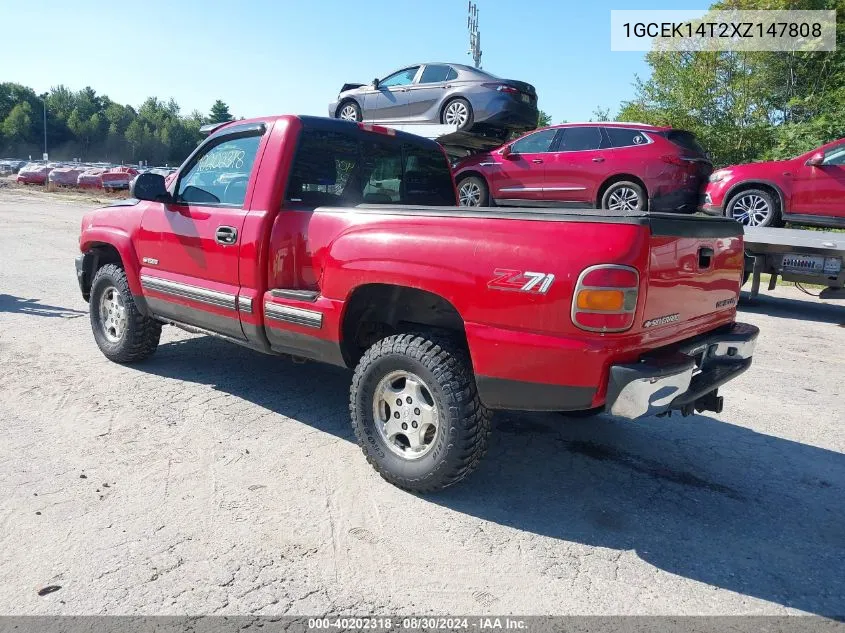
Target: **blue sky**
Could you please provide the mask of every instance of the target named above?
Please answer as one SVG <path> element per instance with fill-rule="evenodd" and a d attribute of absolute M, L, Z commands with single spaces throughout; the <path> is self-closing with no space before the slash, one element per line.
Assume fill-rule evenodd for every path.
<path fill-rule="evenodd" d="M 326 114 L 327 106 L 344 82 L 364 82 L 410 63 L 426 61 L 473 62 L 467 53 L 466 0 L 429 0 L 413 2 L 382 0 L 240 1 L 150 0 L 140 3 L 105 3 L 93 0 L 19 2 L 10 2 L 3 8 L 3 51 L 8 61 L 0 67 L 0 80 L 26 84 L 41 92 L 61 83 L 75 90 L 88 85 L 116 101 L 137 106 L 148 96 L 176 99 L 185 114 L 195 108 L 206 113 L 215 99 L 224 99 L 233 115 L 249 117 L 283 113 Z M 632 97 L 634 74 L 649 74 L 641 52 L 610 52 L 610 9 L 703 9 L 710 3 L 685 0 L 637 2 L 553 0 L 526 1 L 478 0 L 484 68 L 498 76 L 527 81 L 537 86 L 540 107 L 551 114 L 553 122 L 587 120 L 598 105 L 615 113 L 621 102 Z"/>

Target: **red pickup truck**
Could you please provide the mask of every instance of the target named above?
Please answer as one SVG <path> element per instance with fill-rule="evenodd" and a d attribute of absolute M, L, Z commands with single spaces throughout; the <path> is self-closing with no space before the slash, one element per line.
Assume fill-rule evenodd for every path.
<path fill-rule="evenodd" d="M 732 220 L 633 212 L 614 216 L 594 209 L 459 209 L 447 157 L 435 142 L 372 125 L 309 117 L 281 116 L 229 123 L 217 128 L 190 156 L 167 186 L 160 174 L 142 173 L 131 185 L 132 198 L 84 215 L 76 268 L 82 295 L 89 303 L 94 339 L 107 358 L 123 363 L 143 360 L 156 350 L 163 323 L 216 336 L 270 354 L 286 354 L 353 368 L 349 409 L 356 437 L 368 460 L 386 480 L 423 493 L 456 483 L 474 469 L 487 448 L 491 410 L 605 411 L 623 417 L 722 409 L 717 388 L 749 367 L 758 329 L 734 322 L 743 266 L 742 226 Z"/>

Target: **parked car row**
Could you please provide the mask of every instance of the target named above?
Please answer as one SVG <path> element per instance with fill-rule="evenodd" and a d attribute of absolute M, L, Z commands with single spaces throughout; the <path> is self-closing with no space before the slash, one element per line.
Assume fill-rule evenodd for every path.
<path fill-rule="evenodd" d="M 789 160 L 754 163 L 723 168 L 714 172 L 707 153 L 691 132 L 637 123 L 593 122 L 558 125 L 535 130 L 495 150 L 461 159 L 453 168 L 462 206 L 538 206 L 585 205 L 621 212 L 640 210 L 691 212 L 698 210 L 729 217 L 749 226 L 779 226 L 786 221 L 801 225 L 845 227 L 845 139 L 840 139 Z"/>
<path fill-rule="evenodd" d="M 19 183 L 44 185 L 49 183 L 60 187 L 77 187 L 89 189 L 120 190 L 128 189 L 131 181 L 137 174 L 151 171 L 166 176 L 171 175 L 176 169 L 166 168 L 143 168 L 138 166 L 114 165 L 106 163 L 91 164 L 81 163 L 72 163 L 68 164 L 54 163 L 33 162 L 25 164 L 18 170 L 16 179 Z"/>
<path fill-rule="evenodd" d="M 16 159 L 2 159 L 0 162 L 0 175 L 6 175 L 17 174 L 20 170 L 20 169 L 26 165 L 28 161 Z"/>

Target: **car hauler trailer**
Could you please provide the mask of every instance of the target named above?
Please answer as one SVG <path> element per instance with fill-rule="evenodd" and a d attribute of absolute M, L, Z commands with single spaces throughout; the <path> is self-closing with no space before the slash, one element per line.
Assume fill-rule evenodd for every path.
<path fill-rule="evenodd" d="M 824 298 L 845 298 L 845 268 L 842 263 L 845 258 L 845 233 L 840 233 L 793 229 L 761 227 L 745 227 L 744 234 L 746 257 L 745 277 L 752 279 L 751 298 L 757 297 L 763 272 L 771 275 L 768 290 L 774 290 L 778 276 L 785 281 L 822 285 L 828 288 L 820 295 Z"/>

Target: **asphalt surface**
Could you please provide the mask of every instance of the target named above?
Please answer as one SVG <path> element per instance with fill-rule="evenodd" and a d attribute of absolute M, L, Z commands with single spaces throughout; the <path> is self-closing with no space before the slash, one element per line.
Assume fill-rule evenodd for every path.
<path fill-rule="evenodd" d="M 73 265 L 81 215 L 90 205 L 9 189 L 0 191 L 0 613 L 7 614 L 611 614 L 845 614 L 845 414 L 843 408 L 845 305 L 825 304 L 786 286 L 741 309 L 741 318 L 762 330 L 753 368 L 724 389 L 725 413 L 625 422 L 614 418 L 572 419 L 552 414 L 496 414 L 490 453 L 473 477 L 441 494 L 419 498 L 389 486 L 365 462 L 347 422 L 348 371 L 267 356 L 167 327 L 156 355 L 144 364 L 123 367 L 105 360 L 92 339 L 85 303 L 78 294 Z"/>

